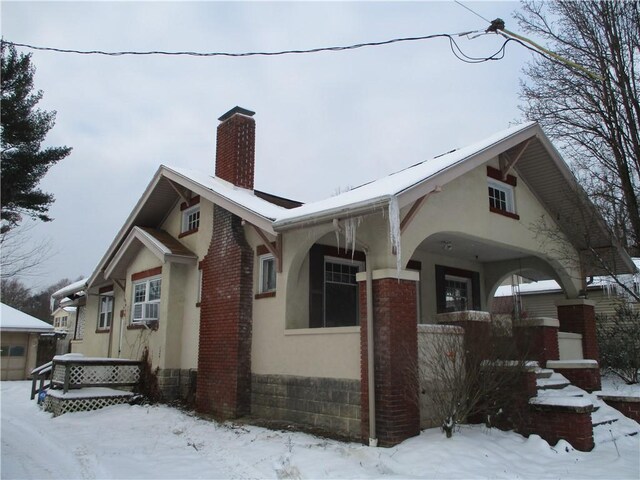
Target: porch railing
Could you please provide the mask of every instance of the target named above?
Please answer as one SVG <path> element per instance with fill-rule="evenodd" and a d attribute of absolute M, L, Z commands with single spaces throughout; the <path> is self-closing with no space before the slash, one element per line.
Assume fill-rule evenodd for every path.
<path fill-rule="evenodd" d="M 51 384 L 52 388 L 62 388 L 65 394 L 69 389 L 87 387 L 129 387 L 137 385 L 140 379 L 141 371 L 141 361 L 107 358 L 95 358 L 72 355 L 54 356 L 52 368 Z"/>

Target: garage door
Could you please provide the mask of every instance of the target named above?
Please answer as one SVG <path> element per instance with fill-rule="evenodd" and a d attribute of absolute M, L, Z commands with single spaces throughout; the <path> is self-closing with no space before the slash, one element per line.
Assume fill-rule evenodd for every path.
<path fill-rule="evenodd" d="M 24 343 L 18 342 L 6 343 L 2 343 L 0 355 L 1 371 L 1 380 L 21 380 L 25 379 L 25 374 L 27 354 L 27 346 L 26 341 Z"/>

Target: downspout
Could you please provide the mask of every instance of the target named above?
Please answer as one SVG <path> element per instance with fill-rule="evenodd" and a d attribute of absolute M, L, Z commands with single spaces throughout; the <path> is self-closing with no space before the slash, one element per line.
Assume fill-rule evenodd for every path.
<path fill-rule="evenodd" d="M 370 258 L 370 254 L 367 248 L 365 252 L 366 257 L 365 261 L 366 275 L 366 289 L 367 327 L 367 362 L 368 384 L 369 430 L 369 446 L 373 447 L 377 447 L 378 441 L 376 434 L 376 422 L 375 381 L 374 340 L 374 331 L 373 327 L 374 317 L 373 308 L 372 265 Z"/>
<path fill-rule="evenodd" d="M 368 397 L 369 427 L 369 446 L 373 447 L 377 447 L 378 443 L 376 432 L 376 415 L 375 387 L 374 332 L 373 326 L 374 320 L 373 306 L 372 265 L 369 246 L 356 239 L 356 243 L 360 245 L 365 254 L 365 263 L 366 275 L 365 280 L 366 300 L 367 322 L 367 365 Z M 333 223 L 335 230 L 344 234 L 338 219 L 334 218 Z"/>

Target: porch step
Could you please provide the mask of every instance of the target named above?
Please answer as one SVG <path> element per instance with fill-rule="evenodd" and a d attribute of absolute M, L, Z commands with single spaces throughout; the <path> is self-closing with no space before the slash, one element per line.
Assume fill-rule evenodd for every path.
<path fill-rule="evenodd" d="M 540 379 L 547 378 L 551 377 L 555 370 L 543 368 L 538 368 L 540 369 L 536 369 L 535 374 L 536 372 L 536 378 Z"/>
<path fill-rule="evenodd" d="M 538 378 L 536 382 L 537 386 L 539 390 L 556 389 L 564 389 L 572 384 L 563 375 L 554 372 L 547 378 Z"/>
<path fill-rule="evenodd" d="M 592 423 L 594 428 L 603 425 L 609 425 L 615 423 L 620 419 L 616 416 L 610 415 L 595 415 L 595 410 L 592 414 Z"/>

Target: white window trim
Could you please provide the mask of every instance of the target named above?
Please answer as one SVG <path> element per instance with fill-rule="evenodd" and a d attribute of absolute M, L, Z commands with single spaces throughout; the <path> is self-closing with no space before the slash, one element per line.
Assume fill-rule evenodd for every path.
<path fill-rule="evenodd" d="M 259 293 L 264 293 L 275 292 L 277 288 L 277 272 L 276 275 L 276 284 L 273 289 L 267 289 L 263 281 L 264 267 L 265 262 L 272 260 L 274 263 L 274 270 L 275 268 L 275 258 L 273 254 L 265 254 L 260 256 L 259 257 L 259 270 L 258 289 Z"/>
<path fill-rule="evenodd" d="M 514 187 L 511 185 L 494 179 L 488 178 L 488 187 L 501 191 L 505 193 L 506 209 L 504 211 L 515 214 L 516 213 Z"/>
<path fill-rule="evenodd" d="M 193 206 L 186 209 L 182 212 L 181 229 L 181 233 L 183 233 L 195 230 L 199 228 L 200 219 L 197 220 L 198 226 L 191 228 L 189 228 L 189 218 L 193 213 L 200 211 L 200 206 L 201 205 L 197 204 Z"/>
<path fill-rule="evenodd" d="M 158 321 L 160 314 L 160 303 L 162 295 L 162 276 L 158 275 L 138 280 L 132 283 L 131 292 L 132 305 L 131 306 L 131 324 L 140 324 L 152 321 Z M 157 280 L 160 280 L 160 297 L 158 300 L 148 301 L 150 289 L 149 287 L 150 283 Z M 144 318 L 146 310 L 145 306 L 149 304 L 158 304 L 158 318 Z M 135 286 L 141 284 L 145 284 L 145 302 L 135 302 Z M 135 305 L 143 305 L 142 311 L 144 317 L 135 319 Z"/>
<path fill-rule="evenodd" d="M 326 263 L 335 263 L 358 267 L 358 273 L 365 269 L 365 262 L 325 255 L 323 265 L 323 328 L 351 328 L 354 326 L 336 327 L 326 327 L 326 303 L 327 299 L 326 288 L 327 283 L 326 276 Z M 356 306 L 358 312 L 359 310 L 358 299 L 356 302 Z M 357 290 L 358 286 L 356 281 L 355 287 Z M 329 282 L 340 284 L 339 282 Z M 344 285 L 351 285 L 349 284 L 341 284 Z"/>
<path fill-rule="evenodd" d="M 99 298 L 98 319 L 98 330 L 109 330 L 113 321 L 114 300 L 113 291 L 100 294 Z M 109 301 L 111 309 L 104 312 L 103 313 L 102 308 L 103 303 L 102 302 L 103 298 L 107 298 L 111 300 Z M 111 316 L 107 316 L 110 312 Z"/>

